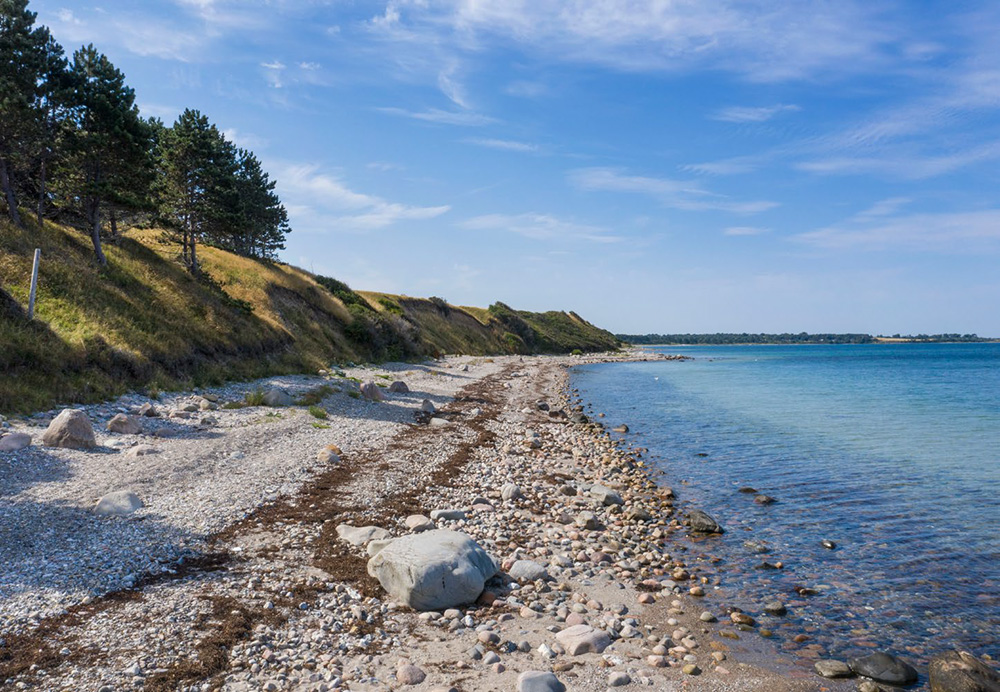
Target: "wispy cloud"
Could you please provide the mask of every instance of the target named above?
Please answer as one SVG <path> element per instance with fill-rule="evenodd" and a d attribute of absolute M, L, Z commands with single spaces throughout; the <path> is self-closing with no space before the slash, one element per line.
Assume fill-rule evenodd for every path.
<path fill-rule="evenodd" d="M 535 213 L 526 213 L 518 215 L 492 214 L 475 217 L 461 223 L 460 227 L 468 230 L 481 231 L 507 231 L 535 240 L 545 241 L 568 240 L 585 240 L 601 243 L 612 243 L 620 241 L 621 237 L 612 234 L 606 228 L 562 220 L 551 215 Z"/>
<path fill-rule="evenodd" d="M 777 104 L 772 106 L 760 107 L 744 107 L 736 106 L 723 109 L 714 113 L 710 117 L 715 120 L 737 123 L 758 123 L 767 121 L 782 113 L 795 112 L 802 110 L 799 106 L 792 104 Z"/>
<path fill-rule="evenodd" d="M 654 198 L 664 205 L 673 208 L 690 211 L 717 210 L 743 214 L 753 214 L 769 210 L 779 205 L 775 202 L 765 201 L 737 202 L 726 196 L 706 190 L 694 181 L 688 181 L 632 175 L 628 175 L 617 169 L 607 168 L 587 168 L 571 172 L 570 181 L 580 189 L 644 194 Z"/>
<path fill-rule="evenodd" d="M 777 81 L 829 74 L 852 74 L 881 67 L 898 55 L 903 36 L 897 22 L 889 21 L 880 5 L 852 0 L 813 6 L 805 13 L 799 7 L 723 0 L 686 1 L 638 0 L 629 3 L 546 0 L 494 0 L 488 3 L 453 0 L 431 3 L 421 0 L 391 0 L 386 10 L 371 21 L 371 27 L 386 38 L 437 46 L 447 44 L 466 52 L 494 44 L 517 45 L 562 61 L 604 65 L 626 71 L 679 71 L 695 66 L 729 70 L 759 81 Z"/>
<path fill-rule="evenodd" d="M 435 218 L 448 212 L 451 206 L 414 206 L 387 201 L 377 196 L 352 191 L 339 177 L 321 172 L 319 166 L 313 165 L 294 164 L 277 167 L 278 191 L 287 203 L 293 226 L 298 230 L 321 232 L 341 230 L 366 231 L 384 228 L 403 221 L 417 221 Z"/>
<path fill-rule="evenodd" d="M 837 156 L 800 161 L 794 165 L 797 169 L 812 173 L 838 175 L 851 175 L 872 174 L 901 179 L 917 180 L 935 177 L 956 171 L 973 164 L 1000 159 L 1000 139 L 976 144 L 966 148 L 944 153 L 915 150 L 915 146 L 880 146 L 869 155 Z M 926 149 L 931 143 L 925 141 L 922 148 Z"/>
<path fill-rule="evenodd" d="M 283 76 L 286 66 L 280 60 L 275 60 L 270 62 L 261 63 L 260 67 L 264 69 L 264 77 L 269 86 L 273 88 L 280 88 L 284 87 Z"/>
<path fill-rule="evenodd" d="M 750 157 L 736 157 L 713 162 L 707 162 L 682 165 L 680 169 L 688 172 L 705 175 L 733 175 L 749 173 L 755 171 L 759 168 L 760 162 L 758 159 Z"/>
<path fill-rule="evenodd" d="M 754 236 L 769 233 L 771 229 L 762 227 L 740 226 L 735 226 L 724 229 L 723 234 L 727 236 Z"/>
<path fill-rule="evenodd" d="M 794 236 L 794 240 L 814 247 L 832 250 L 911 251 L 958 254 L 1000 250 L 1000 209 L 970 212 L 923 213 L 889 218 L 870 215 L 866 217 L 857 216 L 840 225 L 832 226 Z"/>
<path fill-rule="evenodd" d="M 483 138 L 469 138 L 462 141 L 483 147 L 501 150 L 526 153 L 531 153 L 539 151 L 539 147 L 537 145 L 525 142 L 510 140 Z"/>
<path fill-rule="evenodd" d="M 245 133 L 240 131 L 236 128 L 226 128 L 221 133 L 231 142 L 238 147 L 253 150 L 265 148 L 269 143 L 267 139 L 250 133 Z"/>
<path fill-rule="evenodd" d="M 434 108 L 421 111 L 414 111 L 396 107 L 384 107 L 375 109 L 383 113 L 434 123 L 470 127 L 482 126 L 498 122 L 493 118 L 482 114 L 471 112 L 447 111 Z"/>

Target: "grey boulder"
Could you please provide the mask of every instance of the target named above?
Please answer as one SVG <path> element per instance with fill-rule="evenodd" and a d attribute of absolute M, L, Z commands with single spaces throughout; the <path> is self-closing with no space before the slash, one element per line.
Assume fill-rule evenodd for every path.
<path fill-rule="evenodd" d="M 106 428 L 109 432 L 134 435 L 142 433 L 142 426 L 137 418 L 124 414 L 117 414 L 107 422 Z"/>
<path fill-rule="evenodd" d="M 391 393 L 407 393 L 410 391 L 408 387 L 405 382 L 397 380 L 393 382 L 389 385 L 388 391 Z"/>
<path fill-rule="evenodd" d="M 525 671 L 518 676 L 517 687 L 518 692 L 565 692 L 566 688 L 553 673 L 538 671 Z"/>
<path fill-rule="evenodd" d="M 877 652 L 860 658 L 852 659 L 850 663 L 851 670 L 858 674 L 879 682 L 895 685 L 908 685 L 917 681 L 918 677 L 917 671 L 903 660 L 883 652 Z"/>
<path fill-rule="evenodd" d="M 367 570 L 394 599 L 421 611 L 438 611 L 475 601 L 482 592 L 486 581 L 497 573 L 498 567 L 493 558 L 469 536 L 460 532 L 442 529 L 403 536 L 394 540 L 369 560 Z"/>
<path fill-rule="evenodd" d="M 364 398 L 370 401 L 384 401 L 385 398 L 379 386 L 373 381 L 368 381 L 361 385 L 360 392 Z"/>
<path fill-rule="evenodd" d="M 712 516 L 701 510 L 692 510 L 688 516 L 688 522 L 691 532 L 709 534 L 720 534 L 725 531 Z"/>
<path fill-rule="evenodd" d="M 960 651 L 953 651 L 934 657 L 929 664 L 929 680 L 931 692 L 1000 692 L 1000 674 L 968 652 Z"/>
<path fill-rule="evenodd" d="M 11 433 L 0 437 L 0 452 L 18 451 L 31 445 L 32 438 L 29 434 L 23 433 Z"/>
<path fill-rule="evenodd" d="M 821 676 L 828 678 L 852 677 L 854 674 L 849 665 L 842 661 L 829 659 L 827 660 L 820 660 L 815 662 L 814 667 L 817 673 Z"/>
<path fill-rule="evenodd" d="M 293 405 L 293 398 L 285 391 L 278 388 L 270 388 L 264 393 L 263 400 L 264 405 L 271 407 L 286 407 Z"/>
<path fill-rule="evenodd" d="M 111 516 L 122 516 L 130 514 L 143 507 L 144 504 L 140 498 L 132 492 L 122 490 L 112 492 L 105 495 L 99 500 L 95 506 L 94 510 L 98 515 Z"/>
<path fill-rule="evenodd" d="M 529 582 L 547 578 L 548 574 L 544 566 L 536 562 L 529 560 L 517 560 L 510 568 L 508 573 L 512 579 L 523 582 Z"/>
<path fill-rule="evenodd" d="M 45 446 L 85 450 L 98 446 L 90 419 L 81 409 L 65 409 L 51 422 L 42 437 L 42 442 Z"/>
<path fill-rule="evenodd" d="M 605 506 L 616 505 L 623 505 L 624 501 L 619 493 L 605 486 L 597 484 L 591 487 L 589 494 L 600 502 Z"/>
<path fill-rule="evenodd" d="M 336 529 L 339 538 L 352 545 L 357 546 L 361 546 L 373 540 L 380 540 L 390 538 L 391 534 L 386 530 L 380 527 L 374 526 L 355 527 L 347 524 L 339 524 Z"/>

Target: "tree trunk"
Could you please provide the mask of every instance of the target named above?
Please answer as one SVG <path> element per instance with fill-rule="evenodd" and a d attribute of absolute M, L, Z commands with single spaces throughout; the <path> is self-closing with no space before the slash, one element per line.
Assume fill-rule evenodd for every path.
<path fill-rule="evenodd" d="M 115 210 L 112 206 L 109 213 L 110 219 L 110 229 L 111 237 L 116 240 L 118 239 L 117 223 Z"/>
<path fill-rule="evenodd" d="M 91 238 L 94 246 L 96 258 L 101 266 L 107 266 L 107 259 L 102 249 L 100 233 L 101 229 L 100 220 L 100 203 L 99 199 L 93 199 L 90 203 Z"/>
<path fill-rule="evenodd" d="M 39 228 L 41 229 L 44 217 L 46 193 L 46 175 L 47 169 L 44 157 L 41 162 L 39 181 L 39 193 L 37 207 L 37 220 Z"/>
<path fill-rule="evenodd" d="M 190 270 L 192 274 L 197 274 L 199 269 L 196 254 L 196 238 L 194 233 L 190 233 L 190 238 Z"/>
<path fill-rule="evenodd" d="M 10 217 L 14 224 L 23 229 L 23 224 L 18 211 L 16 199 L 9 174 L 6 160 L 0 156 L 0 186 L 2 186 L 4 194 L 9 210 Z"/>

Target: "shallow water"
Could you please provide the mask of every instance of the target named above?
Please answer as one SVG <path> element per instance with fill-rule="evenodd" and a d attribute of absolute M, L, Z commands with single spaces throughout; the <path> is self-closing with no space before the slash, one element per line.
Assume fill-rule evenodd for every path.
<path fill-rule="evenodd" d="M 851 346 L 668 347 L 660 350 L 694 357 L 689 361 L 589 365 L 574 369 L 573 384 L 609 427 L 626 422 L 632 431 L 623 437 L 644 448 L 683 501 L 712 513 L 728 530 L 706 549 L 722 558 L 724 601 L 758 614 L 763 601 L 776 596 L 790 604 L 788 618 L 762 618 L 786 648 L 813 657 L 863 655 L 875 647 L 900 653 L 919 665 L 938 652 L 954 647 L 1000 657 L 1000 344 L 903 344 Z M 779 501 L 762 507 L 737 489 L 749 485 Z M 744 545 L 747 540 L 765 544 L 770 552 L 760 555 Z M 759 569 L 763 562 L 784 562 L 784 570 Z M 815 596 L 798 596 L 795 586 L 816 588 Z M 793 645 L 790 638 L 807 631 L 810 641 Z M 837 550 L 823 549 L 821 539 L 836 541 Z"/>

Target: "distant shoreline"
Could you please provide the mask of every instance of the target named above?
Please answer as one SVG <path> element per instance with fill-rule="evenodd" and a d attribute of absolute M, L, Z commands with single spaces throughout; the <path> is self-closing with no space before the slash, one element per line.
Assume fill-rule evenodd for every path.
<path fill-rule="evenodd" d="M 615 334 L 616 338 L 625 343 L 636 346 L 682 346 L 731 345 L 736 346 L 759 345 L 852 345 L 912 343 L 919 344 L 939 343 L 944 344 L 983 343 L 1000 343 L 1000 338 L 981 337 L 975 334 L 951 334 L 892 336 L 874 336 L 866 334 L 782 334 L 715 333 L 711 334 Z"/>

